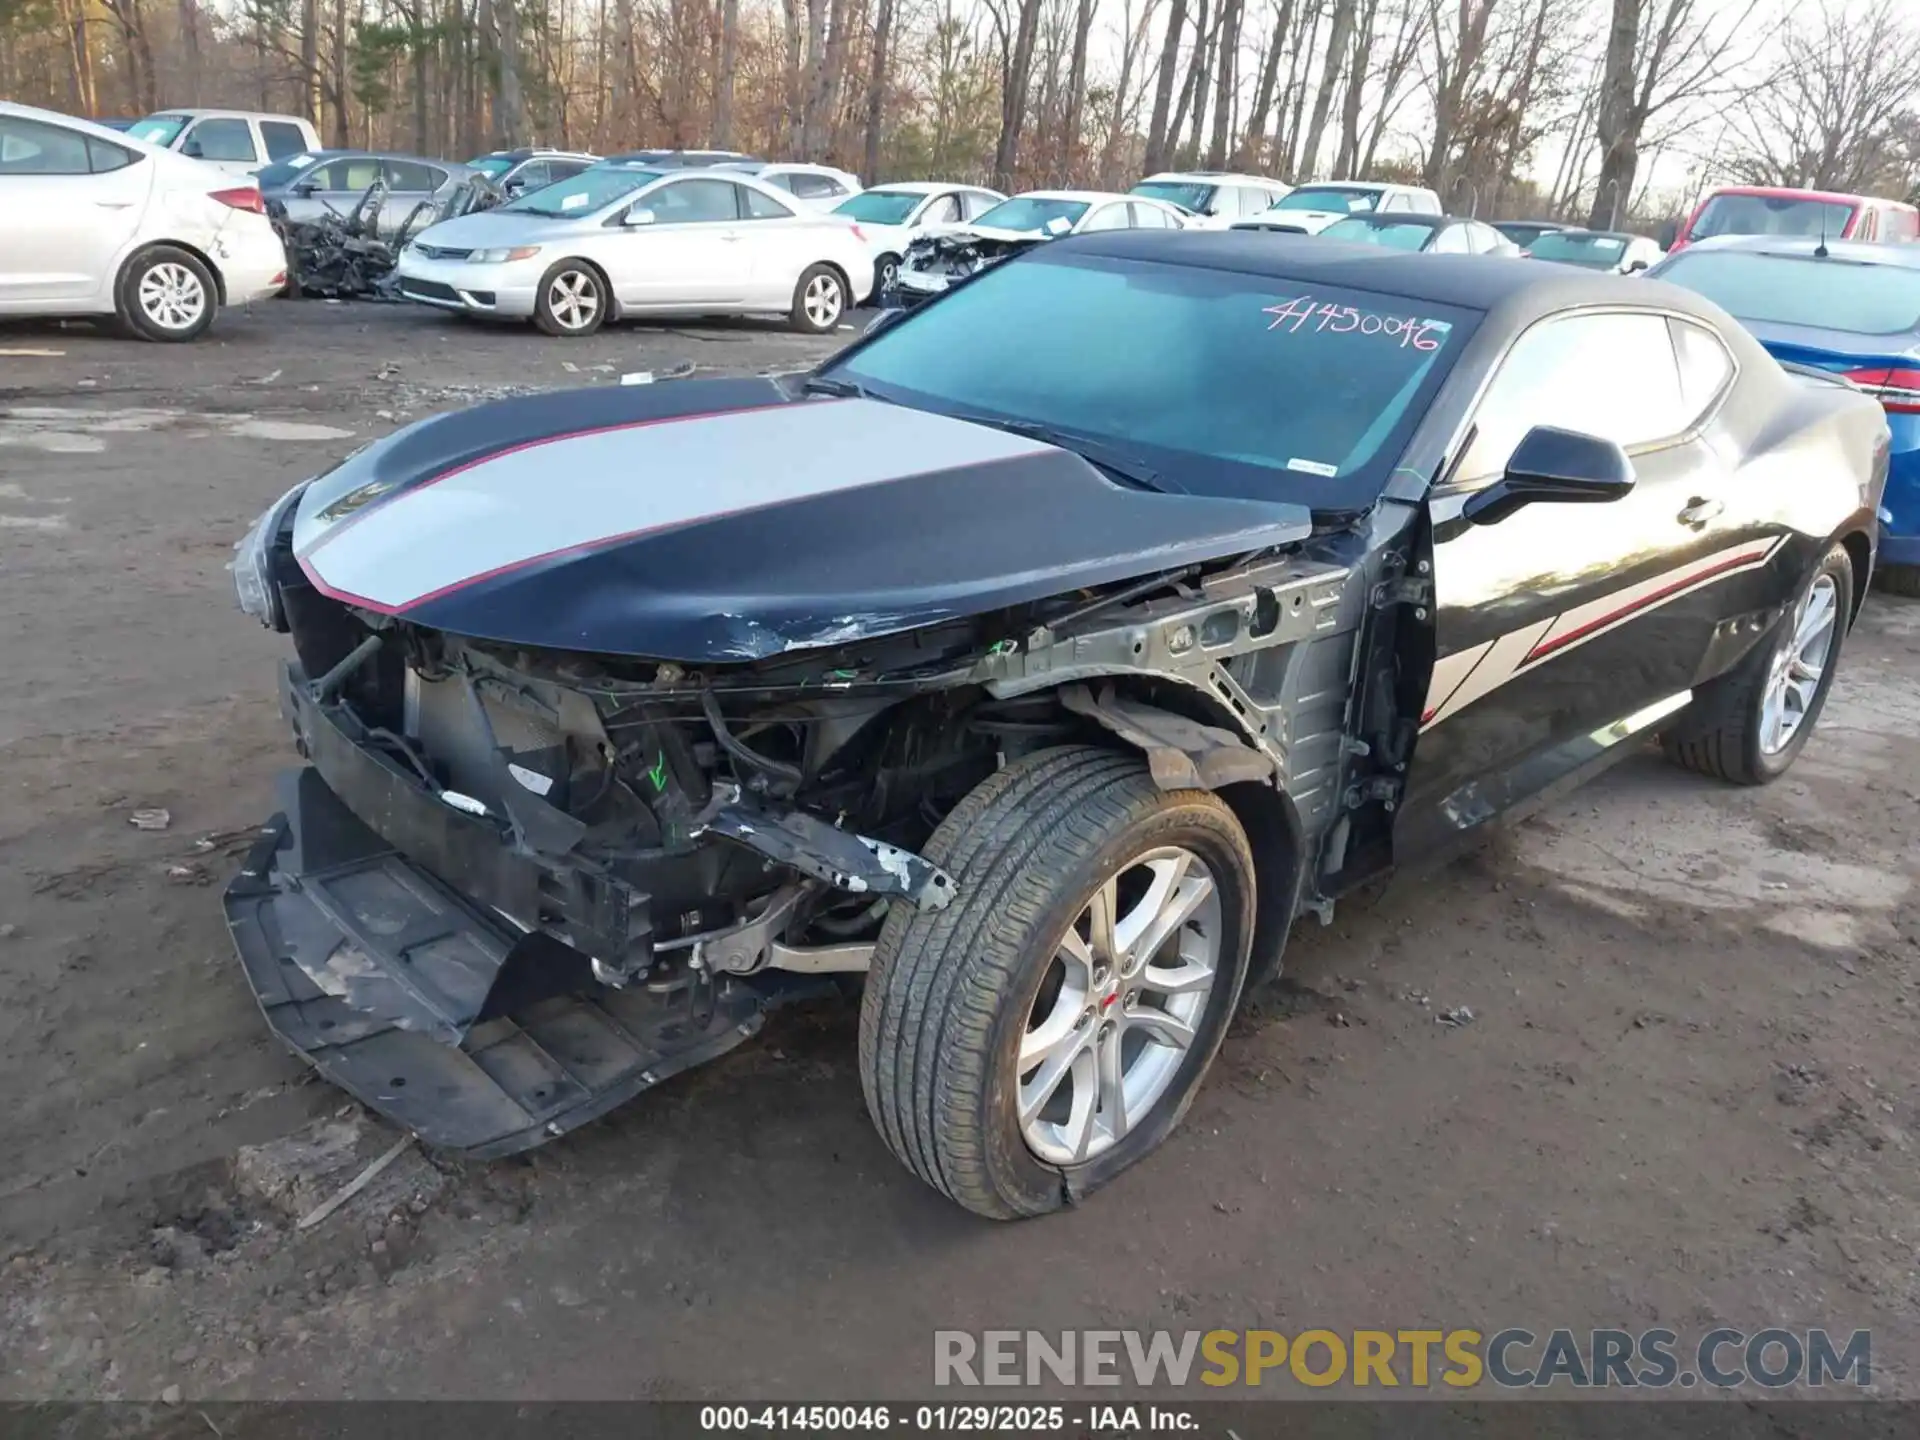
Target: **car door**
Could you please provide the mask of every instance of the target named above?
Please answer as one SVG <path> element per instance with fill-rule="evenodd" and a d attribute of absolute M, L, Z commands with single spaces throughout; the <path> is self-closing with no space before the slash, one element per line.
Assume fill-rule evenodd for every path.
<path fill-rule="evenodd" d="M 351 216 L 383 172 L 382 162 L 375 156 L 354 156 L 332 160 L 312 169 L 289 187 L 285 202 L 290 219 L 311 221 L 332 214 L 345 218 Z"/>
<path fill-rule="evenodd" d="M 1133 222 L 1128 203 L 1117 201 L 1095 206 L 1082 220 L 1075 233 L 1092 233 L 1133 228 Z"/>
<path fill-rule="evenodd" d="M 266 163 L 260 152 L 252 126 L 245 117 L 206 117 L 196 121 L 181 139 L 178 149 L 185 155 L 202 160 L 230 173 L 244 176 L 252 174 Z"/>
<path fill-rule="evenodd" d="M 610 279 L 623 304 L 654 308 L 684 308 L 709 304 L 728 306 L 743 304 L 751 283 L 753 260 L 740 210 L 739 185 L 712 177 L 690 177 L 661 184 L 634 203 L 652 212 L 651 224 L 620 226 L 608 242 Z"/>
<path fill-rule="evenodd" d="M 912 216 L 909 222 L 910 232 L 916 234 L 929 227 L 957 224 L 963 219 L 962 197 L 959 193 L 949 191 L 935 194 L 928 197 Z"/>
<path fill-rule="evenodd" d="M 550 162 L 543 158 L 534 158 L 525 161 L 510 171 L 502 182 L 502 191 L 509 198 L 515 198 L 543 187 L 554 179 Z"/>
<path fill-rule="evenodd" d="M 0 312 L 25 313 L 110 294 L 114 267 L 142 224 L 156 168 L 136 152 L 68 128 L 18 116 L 0 115 L 0 257 Z"/>
<path fill-rule="evenodd" d="M 424 203 L 430 206 L 446 177 L 446 171 L 422 162 L 401 160 L 387 160 L 382 167 L 390 190 L 382 208 L 380 226 L 383 234 L 395 234 L 418 206 Z"/>
<path fill-rule="evenodd" d="M 1703 327 L 1642 310 L 1593 310 L 1541 320 L 1514 342 L 1477 405 L 1465 450 L 1430 498 L 1435 657 L 1407 787 L 1396 821 L 1396 852 L 1411 859 L 1547 790 L 1683 705 L 1725 618 L 1759 603 L 1760 571 L 1781 535 L 1738 504 L 1709 427 L 1735 370 L 1725 346 Z M 1611 439 L 1625 447 L 1637 474 L 1632 491 L 1608 504 L 1531 502 L 1492 524 L 1469 524 L 1461 513 L 1467 498 L 1499 480 L 1516 444 L 1535 425 L 1550 425 Z"/>

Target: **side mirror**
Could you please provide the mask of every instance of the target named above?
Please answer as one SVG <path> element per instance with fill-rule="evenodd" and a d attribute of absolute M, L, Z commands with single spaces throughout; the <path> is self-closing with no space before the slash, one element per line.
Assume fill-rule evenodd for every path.
<path fill-rule="evenodd" d="M 204 158 L 203 148 L 198 138 L 190 137 L 182 144 L 181 153 L 189 158 Z"/>
<path fill-rule="evenodd" d="M 1502 479 L 1468 498 L 1460 516 L 1471 524 L 1494 525 L 1530 502 L 1603 503 L 1618 500 L 1631 491 L 1636 480 L 1632 463 L 1618 443 L 1595 436 L 1548 426 L 1537 426 L 1527 432 L 1512 454 Z"/>
<path fill-rule="evenodd" d="M 1661 226 L 1657 236 L 1661 250 L 1670 250 L 1677 239 L 1679 226 L 1677 221 L 1668 221 Z"/>
<path fill-rule="evenodd" d="M 1631 274 L 1647 271 L 1649 264 L 1643 257 L 1630 262 L 1626 268 L 1626 273 Z"/>
<path fill-rule="evenodd" d="M 298 182 L 289 187 L 289 193 L 297 197 L 308 197 L 315 193 L 317 187 L 316 182 L 308 180 Z"/>
<path fill-rule="evenodd" d="M 620 223 L 627 227 L 646 226 L 656 223 L 657 217 L 653 210 L 643 205 L 635 205 L 626 211 Z"/>
<path fill-rule="evenodd" d="M 507 181 L 503 188 L 504 195 L 509 198 L 514 198 L 525 192 L 527 188 L 526 182 L 522 179 L 514 179 Z"/>

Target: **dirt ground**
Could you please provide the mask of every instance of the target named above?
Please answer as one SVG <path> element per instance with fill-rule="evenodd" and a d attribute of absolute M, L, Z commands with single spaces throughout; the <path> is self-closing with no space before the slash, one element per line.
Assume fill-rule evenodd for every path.
<path fill-rule="evenodd" d="M 1871 597 L 1818 734 L 1785 781 L 1756 792 L 1697 782 L 1645 755 L 1443 873 L 1408 878 L 1295 935 L 1287 983 L 1240 1019 L 1186 1125 L 1156 1158 L 1073 1213 L 1011 1228 L 976 1222 L 909 1178 L 869 1129 L 855 1072 L 855 1015 L 829 1006 L 779 1017 L 763 1038 L 527 1159 L 468 1167 L 406 1153 L 367 1191 L 306 1232 L 292 1224 L 395 1138 L 297 1065 L 267 1034 L 229 949 L 217 897 L 246 828 L 270 811 L 272 774 L 293 760 L 271 692 L 278 642 L 235 611 L 224 563 L 245 524 L 289 484 L 406 419 L 519 387 L 607 384 L 632 371 L 771 372 L 802 367 L 830 346 L 764 326 L 622 328 L 573 345 L 386 307 L 280 303 L 225 321 L 208 344 L 142 347 L 72 327 L 0 327 L 0 1308 L 0 1398 L 487 1397 L 913 1397 L 929 1390 L 935 1328 L 1473 1327 L 1870 1328 L 1878 1391 L 1920 1396 L 1920 1168 L 1915 1168 L 1920 938 L 1920 604 Z M 129 823 L 150 808 L 169 812 L 164 830 Z"/>

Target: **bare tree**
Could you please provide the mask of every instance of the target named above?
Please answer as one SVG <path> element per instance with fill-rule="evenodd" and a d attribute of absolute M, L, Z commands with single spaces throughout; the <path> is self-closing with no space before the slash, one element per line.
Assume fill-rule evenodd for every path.
<path fill-rule="evenodd" d="M 1595 131 L 1602 156 L 1589 226 L 1615 229 L 1631 198 L 1639 163 L 1639 148 L 1652 118 L 1678 105 L 1719 95 L 1730 98 L 1742 89 L 1733 78 L 1761 44 L 1750 25 L 1760 0 L 1737 0 L 1717 8 L 1703 0 L 1612 0 Z"/>
<path fill-rule="evenodd" d="M 1147 136 L 1143 167 L 1148 174 L 1166 168 L 1169 122 L 1181 43 L 1187 15 L 1187 0 L 1172 0 L 1172 6 L 1164 36 L 1157 73 L 1154 102 Z"/>
<path fill-rule="evenodd" d="M 1355 16 L 1355 0 L 1333 0 L 1330 28 L 1322 71 L 1300 160 L 1299 178 L 1309 179 L 1319 175 L 1318 160 L 1333 97 L 1345 63 Z M 1357 88 L 1358 78 L 1349 79 L 1349 88 Z"/>
<path fill-rule="evenodd" d="M 1898 0 L 1879 0 L 1863 10 L 1823 0 L 1812 17 L 1801 11 L 1787 33 L 1782 56 L 1765 83 L 1732 118 L 1738 134 L 1732 165 L 1749 182 L 1855 192 L 1906 188 L 1906 131 L 1920 116 L 1920 12 Z"/>

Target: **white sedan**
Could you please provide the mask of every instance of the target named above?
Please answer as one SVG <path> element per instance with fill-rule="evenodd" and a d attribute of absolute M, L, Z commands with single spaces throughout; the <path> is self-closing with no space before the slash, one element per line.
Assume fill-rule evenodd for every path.
<path fill-rule="evenodd" d="M 911 241 L 928 231 L 973 220 L 1007 199 L 1003 194 L 986 188 L 948 182 L 899 182 L 876 187 L 842 201 L 832 213 L 858 224 L 867 237 L 874 260 L 876 291 L 884 291 L 894 283 L 902 257 Z"/>
<path fill-rule="evenodd" d="M 715 169 L 661 169 L 610 160 L 495 209 L 442 222 L 423 231 L 403 253 L 397 266 L 400 291 L 414 301 L 475 315 L 532 320 L 548 334 L 573 338 L 593 334 L 607 319 L 633 316 L 786 313 L 797 330 L 827 332 L 872 291 L 872 272 L 865 237 L 846 221 L 796 210 L 793 198 L 747 175 Z"/>
<path fill-rule="evenodd" d="M 84 120 L 0 100 L 0 316 L 115 316 L 131 333 L 155 341 L 189 341 L 207 330 L 222 305 L 244 304 L 276 295 L 286 282 L 286 254 L 267 217 L 257 184 Z"/>
<path fill-rule="evenodd" d="M 1145 197 L 1104 192 L 1062 190 L 1023 192 L 992 207 L 968 225 L 938 227 L 913 241 L 907 249 L 894 284 L 882 298 L 889 307 L 911 306 L 945 290 L 956 281 L 1028 247 L 1066 235 L 1135 228 L 1183 229 L 1187 222 L 1178 207 Z"/>

